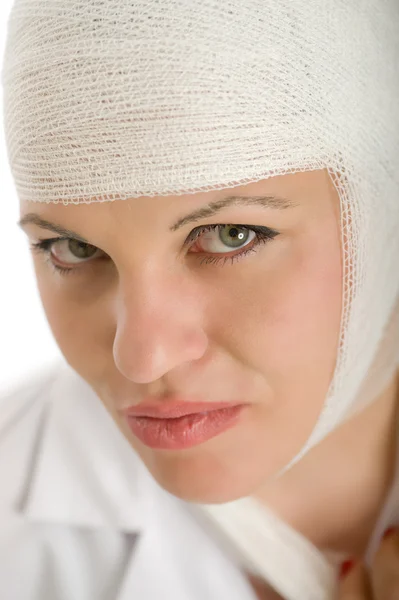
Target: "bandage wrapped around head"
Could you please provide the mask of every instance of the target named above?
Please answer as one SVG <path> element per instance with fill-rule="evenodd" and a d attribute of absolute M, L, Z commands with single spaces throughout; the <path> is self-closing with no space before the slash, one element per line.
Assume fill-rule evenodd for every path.
<path fill-rule="evenodd" d="M 4 121 L 9 160 L 19 197 L 22 201 L 68 203 L 115 201 L 144 196 L 176 195 L 230 188 L 283 174 L 327 168 L 340 197 L 344 276 L 342 322 L 336 367 L 321 415 L 309 440 L 287 468 L 352 414 L 374 399 L 392 377 L 399 361 L 399 332 L 396 307 L 399 293 L 399 112 L 397 105 L 399 86 L 399 5 L 397 0 L 234 0 L 224 1 L 172 0 L 16 0 L 11 13 L 2 75 L 4 90 Z M 279 549 L 283 574 L 267 558 L 259 569 L 288 598 L 321 598 L 316 583 L 309 595 L 299 593 L 301 582 L 295 582 L 293 553 L 301 546 L 293 537 L 286 563 Z M 223 515 L 208 511 L 228 531 L 228 507 Z M 250 555 L 260 551 L 247 541 L 244 551 Z M 283 580 L 287 571 L 293 573 L 292 587 Z M 252 506 L 242 503 L 242 511 L 248 516 Z M 232 507 L 231 522 L 240 522 Z M 236 538 L 251 536 L 243 531 Z M 283 530 L 289 543 L 288 527 Z"/>

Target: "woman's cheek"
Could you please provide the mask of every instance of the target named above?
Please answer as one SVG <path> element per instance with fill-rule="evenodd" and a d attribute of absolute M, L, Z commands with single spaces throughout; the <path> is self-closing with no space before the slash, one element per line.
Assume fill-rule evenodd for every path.
<path fill-rule="evenodd" d="M 61 351 L 71 366 L 76 366 L 78 373 L 91 362 L 96 362 L 100 366 L 99 359 L 104 353 L 105 336 L 104 335 L 108 324 L 106 316 L 107 312 L 101 299 L 95 300 L 92 294 L 82 291 L 91 286 L 76 283 L 80 287 L 75 287 L 75 283 L 66 278 L 75 276 L 71 274 L 65 275 L 65 280 L 48 269 L 48 273 L 39 265 L 36 269 L 38 287 L 43 306 L 50 328 Z"/>
<path fill-rule="evenodd" d="M 248 268 L 247 276 L 240 282 L 238 294 L 235 282 L 221 289 L 219 298 L 215 298 L 215 318 L 224 330 L 220 335 L 224 335 L 224 345 L 236 354 L 240 352 L 242 361 L 249 362 L 258 370 L 264 370 L 266 374 L 291 376 L 309 366 L 322 365 L 324 370 L 331 369 L 331 363 L 335 361 L 338 339 L 341 309 L 341 269 L 338 248 L 333 245 L 327 247 L 320 244 L 319 252 L 313 246 L 298 243 L 284 249 L 284 253 L 276 258 L 274 265 L 271 259 Z"/>
<path fill-rule="evenodd" d="M 294 259 L 288 263 L 286 268 L 276 276 L 278 283 L 269 300 L 265 317 L 267 332 L 273 347 L 272 360 L 283 361 L 286 368 L 295 370 L 307 365 L 314 369 L 317 365 L 325 369 L 331 370 L 331 363 L 335 362 L 339 335 L 342 299 L 341 266 L 334 247 L 329 252 L 319 248 L 318 252 L 309 250 L 292 254 Z"/>

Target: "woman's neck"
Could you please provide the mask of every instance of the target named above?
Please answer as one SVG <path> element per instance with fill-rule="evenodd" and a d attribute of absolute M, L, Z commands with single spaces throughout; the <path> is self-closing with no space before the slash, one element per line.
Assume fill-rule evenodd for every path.
<path fill-rule="evenodd" d="M 387 389 L 369 406 L 361 413 L 340 427 L 313 449 L 296 465 L 280 479 L 264 487 L 255 497 L 265 502 L 271 509 L 323 551 L 330 551 L 359 556 L 363 555 L 385 500 L 394 476 L 399 404 L 399 388 L 396 376 Z"/>

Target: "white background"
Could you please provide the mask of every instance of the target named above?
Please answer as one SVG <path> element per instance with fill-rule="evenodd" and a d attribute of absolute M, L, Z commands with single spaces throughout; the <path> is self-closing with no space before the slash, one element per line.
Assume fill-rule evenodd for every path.
<path fill-rule="evenodd" d="M 19 214 L 19 204 L 7 157 L 4 135 L 2 91 L 1 86 L 0 99 L 0 269 L 0 393 L 20 380 L 23 380 L 38 368 L 52 362 L 60 353 L 47 322 L 37 289 L 27 237 L 17 225 Z M 8 18 L 13 2 L 12 0 L 0 0 L 0 39 L 1 69 L 2 68 Z"/>

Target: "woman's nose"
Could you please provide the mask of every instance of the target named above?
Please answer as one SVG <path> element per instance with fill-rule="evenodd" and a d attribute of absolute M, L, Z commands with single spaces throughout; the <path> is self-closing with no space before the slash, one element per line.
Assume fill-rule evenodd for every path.
<path fill-rule="evenodd" d="M 162 277 L 143 280 L 139 284 L 132 282 L 120 288 L 116 304 L 116 332 L 113 348 L 114 361 L 120 372 L 128 379 L 139 384 L 146 384 L 155 381 L 182 364 L 201 358 L 206 351 L 208 340 L 203 328 L 203 312 L 199 295 L 183 278 L 163 276 Z"/>

